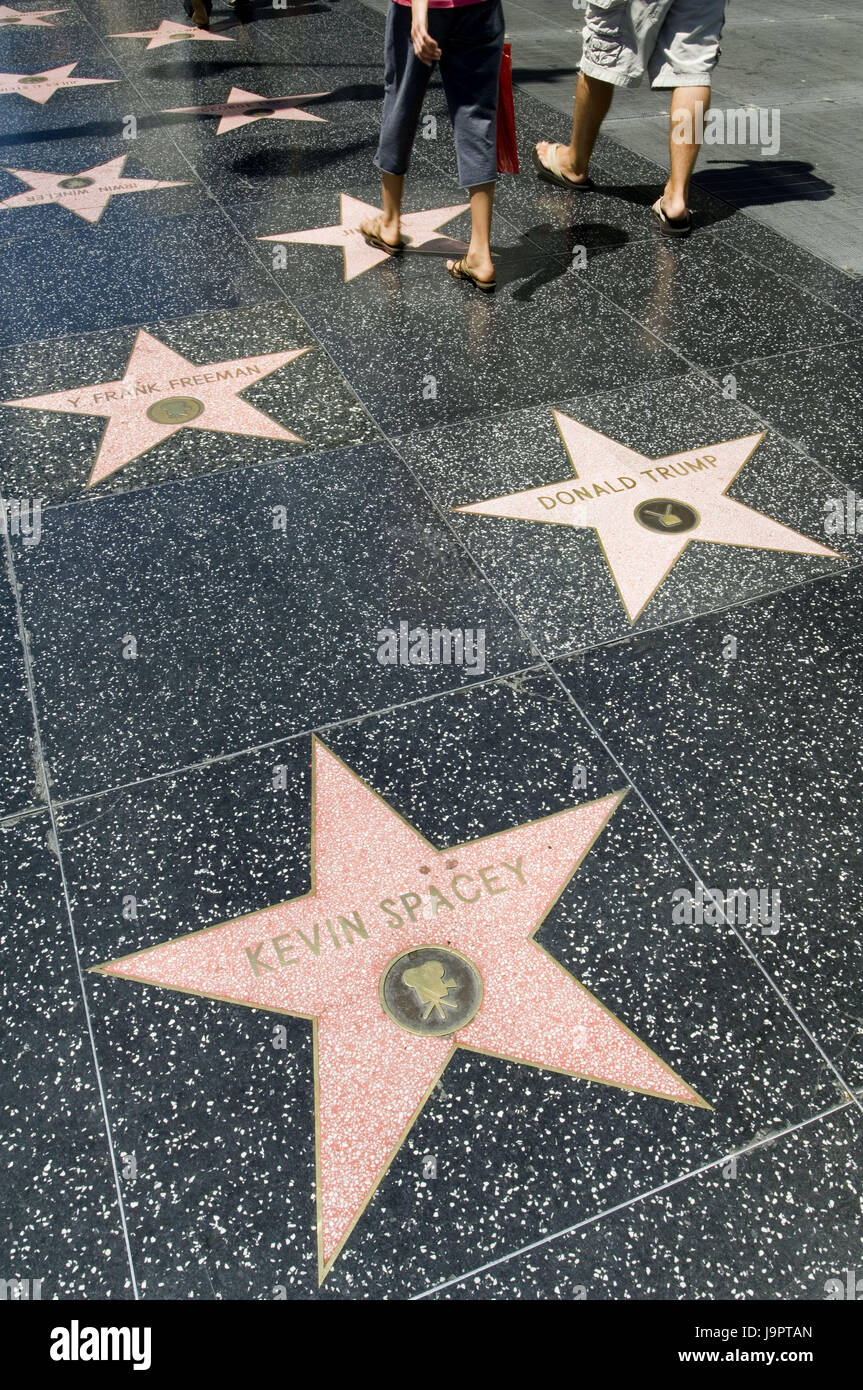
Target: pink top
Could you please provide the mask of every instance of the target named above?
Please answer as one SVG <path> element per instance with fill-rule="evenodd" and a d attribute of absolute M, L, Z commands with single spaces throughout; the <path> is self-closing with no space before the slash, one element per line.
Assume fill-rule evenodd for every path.
<path fill-rule="evenodd" d="M 428 8 L 450 8 L 479 3 L 483 0 L 427 0 Z M 412 0 L 395 0 L 395 2 L 404 6 L 410 7 Z"/>

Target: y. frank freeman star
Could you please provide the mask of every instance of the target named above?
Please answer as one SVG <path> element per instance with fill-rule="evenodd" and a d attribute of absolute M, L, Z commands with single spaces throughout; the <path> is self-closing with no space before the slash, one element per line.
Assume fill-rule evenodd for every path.
<path fill-rule="evenodd" d="M 287 351 L 200 365 L 193 363 L 146 332 L 139 329 L 123 379 L 2 403 L 6 406 L 70 414 L 104 416 L 108 420 L 87 486 L 93 486 L 181 429 L 216 431 L 297 443 L 302 439 L 239 397 L 241 391 L 309 351 L 307 347 Z"/>
<path fill-rule="evenodd" d="M 438 850 L 318 740 L 313 740 L 312 885 L 308 894 L 94 967 L 103 974 L 314 1021 L 319 1274 L 325 1277 L 457 1047 L 692 1106 L 710 1107 L 533 938 L 623 798 L 620 792 L 451 849 Z"/>
<path fill-rule="evenodd" d="M 387 253 L 367 243 L 359 229 L 362 222 L 380 215 L 381 209 L 343 193 L 340 196 L 340 222 L 332 226 L 265 236 L 257 240 L 342 247 L 344 256 L 344 279 L 348 282 L 389 258 Z M 401 218 L 402 234 L 408 245 L 415 249 L 437 240 L 441 226 L 467 210 L 468 205 L 458 205 L 405 214 Z"/>
<path fill-rule="evenodd" d="M 759 433 L 656 459 L 642 454 L 560 412 L 552 411 L 573 470 L 568 478 L 512 494 L 458 506 L 453 511 L 594 530 L 630 620 L 635 621 L 692 540 L 840 559 L 836 552 L 726 495 L 727 490 L 765 436 Z"/>

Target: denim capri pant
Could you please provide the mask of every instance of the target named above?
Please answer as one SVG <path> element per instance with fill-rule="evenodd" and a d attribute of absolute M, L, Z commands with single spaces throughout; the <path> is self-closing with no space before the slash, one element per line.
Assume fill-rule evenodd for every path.
<path fill-rule="evenodd" d="M 482 0 L 478 3 L 428 9 L 428 30 L 441 49 L 440 74 L 454 131 L 460 186 L 467 188 L 497 180 L 496 134 L 499 74 L 505 28 L 501 0 Z M 397 175 L 406 173 L 432 69 L 415 56 L 410 36 L 412 16 L 410 7 L 391 0 L 387 16 L 385 48 L 385 92 L 380 140 L 374 163 L 380 170 Z"/>

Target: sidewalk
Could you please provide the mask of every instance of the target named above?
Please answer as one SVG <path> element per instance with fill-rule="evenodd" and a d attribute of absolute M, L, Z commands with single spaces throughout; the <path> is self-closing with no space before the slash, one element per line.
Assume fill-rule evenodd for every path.
<path fill-rule="evenodd" d="M 863 1064 L 858 854 L 861 543 L 857 533 L 863 285 L 700 186 L 695 236 L 672 245 L 650 224 L 660 167 L 609 136 L 597 148 L 596 192 L 577 197 L 535 181 L 528 154 L 536 139 L 565 137 L 568 118 L 522 90 L 515 96 L 523 174 L 501 180 L 495 227 L 499 293 L 486 299 L 446 276 L 443 257 L 462 248 L 468 222 L 441 91 L 434 85 L 408 186 L 410 247 L 399 261 L 372 252 L 354 228 L 380 195 L 372 166 L 381 91 L 382 19 L 358 0 L 215 14 L 208 34 L 151 0 L 79 0 L 28 23 L 24 6 L 0 8 L 0 231 L 5 272 L 0 323 L 0 428 L 8 582 L 0 598 L 0 697 L 6 753 L 0 778 L 6 977 L 3 1199 L 7 1277 L 44 1279 L 42 1299 L 819 1299 L 858 1262 Z"/>

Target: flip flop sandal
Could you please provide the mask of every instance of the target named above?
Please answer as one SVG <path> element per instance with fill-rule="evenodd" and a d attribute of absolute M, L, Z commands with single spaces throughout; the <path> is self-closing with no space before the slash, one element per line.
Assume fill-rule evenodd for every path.
<path fill-rule="evenodd" d="M 446 268 L 455 279 L 462 279 L 468 281 L 476 288 L 484 293 L 493 293 L 496 289 L 496 279 L 488 280 L 481 280 L 471 273 L 465 263 L 465 257 Z"/>
<path fill-rule="evenodd" d="M 664 235 L 679 238 L 689 236 L 693 229 L 693 219 L 691 210 L 687 210 L 685 217 L 673 219 L 669 218 L 662 207 L 662 198 L 660 197 L 652 207 L 651 211 L 658 222 Z"/>
<path fill-rule="evenodd" d="M 532 161 L 539 178 L 552 184 L 575 192 L 594 191 L 596 187 L 590 178 L 580 183 L 576 183 L 564 175 L 560 169 L 556 151 L 562 147 L 558 144 L 552 144 L 549 149 L 546 156 L 550 161 L 549 166 L 544 163 L 535 147 L 532 152 Z"/>
<path fill-rule="evenodd" d="M 377 233 L 369 232 L 360 227 L 360 232 L 367 244 L 381 251 L 390 256 L 399 256 L 403 251 L 406 244 L 404 239 L 395 244 L 388 243 L 381 238 Z"/>
<path fill-rule="evenodd" d="M 212 10 L 212 0 L 183 0 L 183 7 L 187 15 L 192 18 L 198 27 L 209 28 L 209 21 Z"/>

